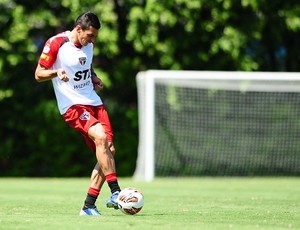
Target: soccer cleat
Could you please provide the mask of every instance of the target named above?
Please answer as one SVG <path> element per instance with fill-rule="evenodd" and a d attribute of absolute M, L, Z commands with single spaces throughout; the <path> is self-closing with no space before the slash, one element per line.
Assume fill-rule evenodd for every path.
<path fill-rule="evenodd" d="M 118 191 L 115 192 L 111 195 L 110 200 L 109 198 L 106 202 L 106 206 L 109 208 L 119 209 L 118 208 L 118 203 L 117 199 L 120 192 Z"/>
<path fill-rule="evenodd" d="M 79 214 L 81 216 L 101 216 L 101 215 L 97 209 L 96 207 L 92 208 L 82 209 L 81 210 Z"/>

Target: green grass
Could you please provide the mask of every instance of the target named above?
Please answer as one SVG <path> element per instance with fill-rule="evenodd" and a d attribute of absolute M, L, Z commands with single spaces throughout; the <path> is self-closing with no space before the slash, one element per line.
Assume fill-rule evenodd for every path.
<path fill-rule="evenodd" d="M 136 186 L 143 192 L 145 199 L 145 204 L 141 212 L 134 216 L 128 216 L 118 211 L 105 208 L 105 201 L 110 195 L 106 184 L 97 202 L 98 209 L 102 213 L 101 217 L 78 216 L 79 211 L 83 203 L 89 182 L 88 178 L 53 179 L 11 178 L 0 178 L 0 229 L 6 230 L 15 229 L 46 230 L 97 229 L 101 230 L 130 229 L 154 230 L 159 229 L 167 230 L 220 229 L 235 229 L 240 230 L 249 229 L 267 229 L 271 230 L 288 229 L 300 229 L 300 178 L 205 178 L 160 178 L 150 183 L 133 181 L 128 178 L 119 178 L 119 182 L 122 187 Z"/>

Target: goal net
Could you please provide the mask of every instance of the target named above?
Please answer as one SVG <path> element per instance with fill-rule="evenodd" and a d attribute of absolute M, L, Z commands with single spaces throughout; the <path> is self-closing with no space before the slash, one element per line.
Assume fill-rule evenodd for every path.
<path fill-rule="evenodd" d="M 137 78 L 139 118 L 139 142 L 137 163 L 134 178 L 141 180 L 150 181 L 156 176 L 256 176 L 260 175 L 271 176 L 300 176 L 300 74 L 296 73 L 276 72 L 229 72 L 197 71 L 166 71 L 150 70 L 138 73 Z"/>

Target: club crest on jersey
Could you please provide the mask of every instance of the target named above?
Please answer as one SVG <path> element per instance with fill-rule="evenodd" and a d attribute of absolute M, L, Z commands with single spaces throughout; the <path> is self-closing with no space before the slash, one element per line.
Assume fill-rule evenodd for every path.
<path fill-rule="evenodd" d="M 86 57 L 79 57 L 79 62 L 81 65 L 85 65 L 86 61 Z"/>
<path fill-rule="evenodd" d="M 49 53 L 50 49 L 50 44 L 48 44 L 44 46 L 42 53 L 46 54 Z"/>
<path fill-rule="evenodd" d="M 85 112 L 80 116 L 80 120 L 90 120 L 90 113 L 89 112 Z"/>

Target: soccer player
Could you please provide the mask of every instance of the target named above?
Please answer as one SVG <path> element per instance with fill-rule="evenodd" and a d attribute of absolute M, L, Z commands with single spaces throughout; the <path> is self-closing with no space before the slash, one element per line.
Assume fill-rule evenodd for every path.
<path fill-rule="evenodd" d="M 35 73 L 35 78 L 37 82 L 42 82 L 52 80 L 53 86 L 57 101 L 59 111 L 65 121 L 73 128 L 82 134 L 87 144 L 96 155 L 97 162 L 92 172 L 90 184 L 84 204 L 79 214 L 82 215 L 101 215 L 97 209 L 95 204 L 103 184 L 106 180 L 110 188 L 112 195 L 106 202 L 106 207 L 118 209 L 117 201 L 117 197 L 120 191 L 116 173 L 114 157 L 115 149 L 113 143 L 113 133 L 108 114 L 101 99 L 95 91 L 103 89 L 103 83 L 97 76 L 92 66 L 93 52 L 96 37 L 101 26 L 99 19 L 93 12 L 86 12 L 78 17 L 72 30 L 60 33 L 48 39 L 45 44 L 37 65 Z"/>

